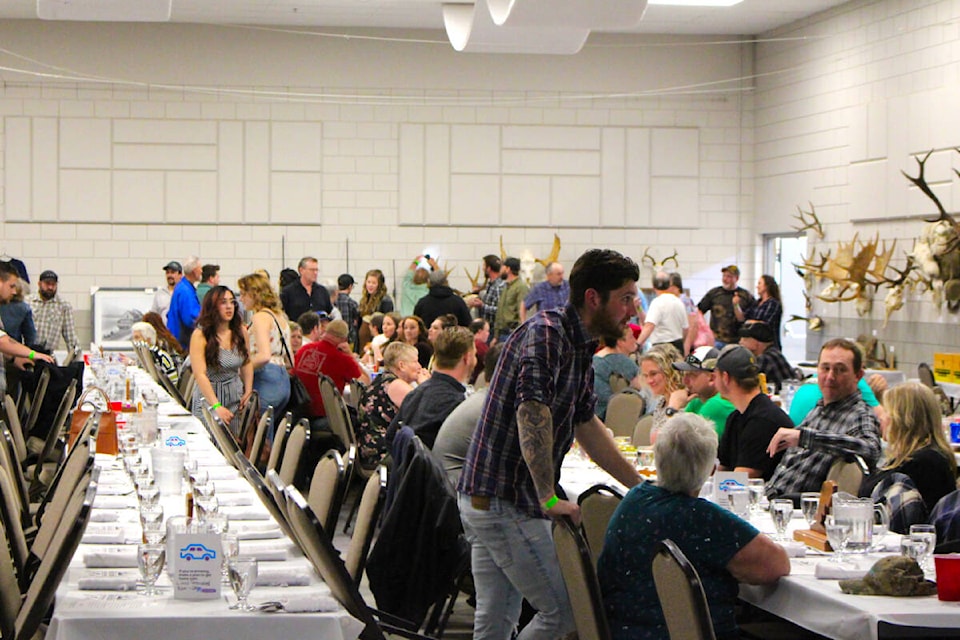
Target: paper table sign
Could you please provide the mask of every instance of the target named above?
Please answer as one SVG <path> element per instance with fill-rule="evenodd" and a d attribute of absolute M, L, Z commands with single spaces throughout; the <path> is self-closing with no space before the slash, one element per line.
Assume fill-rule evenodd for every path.
<path fill-rule="evenodd" d="M 727 504 L 726 491 L 733 486 L 747 487 L 748 475 L 746 472 L 722 472 L 718 471 L 713 475 L 714 489 L 714 494 L 713 498 L 714 502 L 723 505 Z"/>
<path fill-rule="evenodd" d="M 211 532 L 204 526 L 182 516 L 174 516 L 167 521 L 167 564 L 174 589 L 175 599 L 199 600 L 220 598 L 222 548 L 220 535 Z"/>

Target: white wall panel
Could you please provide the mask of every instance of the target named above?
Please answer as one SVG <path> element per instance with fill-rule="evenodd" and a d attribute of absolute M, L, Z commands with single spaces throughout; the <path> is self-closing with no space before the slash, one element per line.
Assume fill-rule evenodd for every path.
<path fill-rule="evenodd" d="M 503 176 L 502 181 L 502 201 L 500 207 L 501 215 L 497 218 L 500 223 L 515 225 L 519 224 L 532 225 L 549 224 L 551 208 L 551 179 L 544 176 Z"/>
<path fill-rule="evenodd" d="M 651 224 L 650 203 L 651 184 L 650 135 L 650 129 L 628 129 L 626 136 L 625 163 L 627 180 L 626 191 L 626 212 L 625 221 L 628 226 L 644 226 Z"/>
<path fill-rule="evenodd" d="M 651 197 L 652 221 L 656 226 L 696 228 L 700 224 L 699 205 L 699 181 L 695 178 L 677 178 L 655 177 L 651 179 Z"/>
<path fill-rule="evenodd" d="M 552 181 L 552 207 L 550 224 L 560 226 L 590 227 L 600 225 L 600 179 L 595 177 L 553 177 Z"/>
<path fill-rule="evenodd" d="M 564 150 L 569 149 L 600 150 L 600 128 L 591 127 L 507 126 L 503 128 L 503 149 L 553 149 Z"/>
<path fill-rule="evenodd" d="M 53 118 L 34 118 L 32 124 L 33 129 L 32 176 L 32 202 L 33 218 L 43 220 L 56 220 L 58 216 L 58 191 L 57 187 L 58 171 L 58 127 L 57 120 Z"/>
<path fill-rule="evenodd" d="M 599 175 L 600 169 L 600 153 L 593 151 L 535 150 L 503 150 L 503 174 L 571 175 Z"/>
<path fill-rule="evenodd" d="M 212 145 L 145 144 L 115 144 L 113 153 L 114 163 L 114 168 L 119 169 L 189 170 L 216 170 L 217 154 L 216 147 Z"/>
<path fill-rule="evenodd" d="M 143 223 L 149 221 L 159 224 L 165 221 L 166 201 L 164 172 L 152 171 L 117 171 L 112 173 L 112 210 L 113 220 L 119 222 L 136 222 Z"/>
<path fill-rule="evenodd" d="M 449 168 L 452 173 L 499 173 L 501 166 L 501 128 L 496 126 L 474 125 L 454 125 L 450 127 Z"/>
<path fill-rule="evenodd" d="M 699 175 L 699 135 L 697 129 L 661 128 L 654 128 L 651 132 L 651 176 L 675 176 L 694 177 Z"/>
<path fill-rule="evenodd" d="M 61 168 L 94 168 L 109 169 L 112 165 L 111 155 L 112 125 L 111 120 L 107 119 L 85 118 L 61 118 L 59 122 L 60 126 L 60 139 L 59 160 Z"/>
<path fill-rule="evenodd" d="M 271 221 L 285 223 L 306 223 L 317 224 L 323 222 L 322 209 L 322 199 L 321 178 L 320 174 L 273 172 L 271 176 Z"/>
<path fill-rule="evenodd" d="M 244 182 L 244 156 L 243 152 L 244 142 L 242 123 L 236 122 L 219 122 L 218 147 L 217 219 L 222 222 L 242 222 L 244 218 L 244 200 L 243 196 Z"/>
<path fill-rule="evenodd" d="M 213 223 L 217 221 L 217 176 L 215 172 L 199 172 L 171 171 L 166 173 L 165 187 L 166 205 L 166 218 L 167 222 L 195 223 L 200 222 Z"/>
<path fill-rule="evenodd" d="M 624 129 L 616 128 L 604 128 L 602 132 L 601 159 L 601 182 L 600 225 L 620 226 L 625 225 L 627 176 L 626 171 L 626 133 Z"/>
<path fill-rule="evenodd" d="M 22 117 L 6 117 L 4 121 L 5 132 L 4 147 L 5 218 L 9 220 L 32 220 L 32 134 L 31 119 Z"/>
<path fill-rule="evenodd" d="M 416 224 L 423 221 L 423 211 L 425 195 L 424 188 L 425 155 L 424 126 L 419 124 L 403 124 L 400 128 L 399 161 L 399 204 L 398 219 L 401 224 Z"/>
<path fill-rule="evenodd" d="M 275 122 L 271 125 L 271 168 L 276 171 L 305 171 L 316 172 L 322 170 L 322 157 L 323 125 L 319 123 L 307 123 Z"/>
<path fill-rule="evenodd" d="M 107 170 L 79 170 L 65 169 L 60 171 L 59 185 L 60 189 L 60 219 L 66 221 L 91 221 L 108 222 L 111 218 L 111 187 L 112 173 Z"/>
<path fill-rule="evenodd" d="M 500 177 L 483 175 L 453 175 L 450 180 L 451 188 L 450 221 L 455 224 L 488 225 L 490 220 L 498 210 L 500 205 Z"/>
<path fill-rule="evenodd" d="M 269 125 L 262 122 L 246 122 L 244 130 L 244 222 L 269 222 L 270 208 L 269 139 Z"/>
<path fill-rule="evenodd" d="M 445 125 L 430 125 L 425 128 L 424 179 L 421 187 L 424 191 L 424 202 L 423 221 L 432 224 L 447 224 L 450 220 L 451 196 L 450 192 L 451 156 L 451 128 Z"/>
<path fill-rule="evenodd" d="M 116 119 L 114 123 L 114 142 L 119 143 L 195 144 L 215 144 L 217 140 L 217 128 L 215 122 L 195 120 L 164 120 L 157 118 L 153 119 Z"/>

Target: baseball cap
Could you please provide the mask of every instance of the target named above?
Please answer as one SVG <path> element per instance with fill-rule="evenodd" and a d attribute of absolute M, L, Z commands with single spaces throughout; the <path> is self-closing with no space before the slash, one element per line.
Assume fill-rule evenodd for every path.
<path fill-rule="evenodd" d="M 721 272 L 728 272 L 738 277 L 740 276 L 740 271 L 737 265 L 732 264 L 726 266 L 721 269 Z"/>
<path fill-rule="evenodd" d="M 748 349 L 739 345 L 728 345 L 721 350 L 716 363 L 716 370 L 728 373 L 734 378 L 738 379 L 742 379 L 756 376 L 759 372 L 759 368 L 756 363 L 756 359 Z"/>
<path fill-rule="evenodd" d="M 58 275 L 54 271 L 50 270 L 45 270 L 40 274 L 39 281 L 51 280 L 57 283 L 58 279 Z"/>
<path fill-rule="evenodd" d="M 719 352 L 716 348 L 708 346 L 702 346 L 697 348 L 681 362 L 676 362 L 672 364 L 673 368 L 679 371 L 713 371 L 716 365 L 716 360 L 719 356 Z"/>
<path fill-rule="evenodd" d="M 925 595 L 932 595 L 937 593 L 937 587 L 933 582 L 926 580 L 923 572 L 916 560 L 902 556 L 887 556 L 877 561 L 862 579 L 841 580 L 839 586 L 844 593 L 863 595 L 912 596 Z"/>
<path fill-rule="evenodd" d="M 769 343 L 774 342 L 774 336 L 772 328 L 767 324 L 763 322 L 752 322 L 742 326 L 737 334 L 741 337 L 754 338 L 760 342 Z"/>
<path fill-rule="evenodd" d="M 328 312 L 324 311 L 321 310 L 316 312 L 321 322 L 328 321 L 330 321 L 331 318 Z"/>
<path fill-rule="evenodd" d="M 179 262 L 175 261 L 169 261 L 163 268 L 164 271 L 174 271 L 179 273 L 183 272 L 182 266 Z"/>
<path fill-rule="evenodd" d="M 333 320 L 328 324 L 324 330 L 327 333 L 342 339 L 346 339 L 349 333 L 348 326 L 344 320 Z"/>

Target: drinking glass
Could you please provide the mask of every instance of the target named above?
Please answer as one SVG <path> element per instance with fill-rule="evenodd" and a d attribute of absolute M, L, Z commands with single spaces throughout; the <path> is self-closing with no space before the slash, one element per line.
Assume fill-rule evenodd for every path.
<path fill-rule="evenodd" d="M 222 554 L 222 583 L 226 585 L 230 584 L 228 565 L 232 559 L 236 559 L 239 554 L 239 535 L 235 532 L 225 531 L 221 534 Z"/>
<path fill-rule="evenodd" d="M 803 492 L 801 495 L 801 507 L 803 516 L 807 523 L 808 527 L 812 527 L 816 519 L 820 496 L 819 492 Z"/>
<path fill-rule="evenodd" d="M 745 517 L 749 506 L 749 493 L 747 487 L 737 486 L 728 488 L 726 492 L 726 496 L 729 510 L 738 516 Z"/>
<path fill-rule="evenodd" d="M 915 539 L 908 535 L 901 537 L 900 544 L 900 551 L 901 555 L 912 559 L 918 562 L 918 564 L 922 561 L 928 542 L 927 540 Z"/>
<path fill-rule="evenodd" d="M 205 522 L 211 532 L 221 536 L 229 527 L 229 519 L 227 514 L 220 512 L 218 508 L 215 512 L 209 512 L 205 514 Z"/>
<path fill-rule="evenodd" d="M 828 540 L 835 553 L 832 559 L 833 562 L 842 563 L 845 559 L 844 555 L 850 536 L 852 529 L 850 522 L 837 522 L 832 515 L 826 518 L 825 527 Z"/>
<path fill-rule="evenodd" d="M 228 560 L 228 572 L 231 586 L 238 600 L 237 604 L 230 607 L 232 609 L 238 609 L 244 611 L 254 611 L 258 609 L 248 602 L 248 596 L 258 576 L 258 564 L 256 558 L 248 556 L 238 556 Z"/>
<path fill-rule="evenodd" d="M 219 512 L 219 500 L 215 495 L 207 496 L 195 496 L 194 501 L 195 512 L 198 520 L 201 524 L 207 524 L 209 516 L 216 516 Z"/>
<path fill-rule="evenodd" d="M 925 542 L 925 547 L 919 562 L 924 571 L 928 571 L 932 570 L 932 557 L 934 549 L 936 546 L 936 530 L 934 525 L 926 524 L 915 524 L 910 526 L 909 535 L 911 539 Z"/>
<path fill-rule="evenodd" d="M 770 511 L 776 531 L 776 535 L 775 539 L 779 542 L 786 541 L 786 531 L 794 510 L 793 503 L 791 499 L 775 499 L 770 501 Z"/>
<path fill-rule="evenodd" d="M 137 488 L 137 493 L 141 506 L 154 506 L 159 504 L 160 492 L 159 487 L 154 483 L 152 484 L 145 484 Z"/>
<path fill-rule="evenodd" d="M 201 486 L 209 484 L 209 473 L 204 469 L 195 468 L 190 470 L 188 466 L 189 479 L 192 488 L 195 493 L 198 485 Z M 197 461 L 191 461 L 195 463 Z"/>
<path fill-rule="evenodd" d="M 747 488 L 749 495 L 749 509 L 752 515 L 758 514 L 760 511 L 760 506 L 764 492 L 764 480 L 761 478 L 751 478 L 747 480 Z"/>
<path fill-rule="evenodd" d="M 146 486 L 155 484 L 154 479 L 149 466 L 141 463 L 141 465 L 138 469 L 134 478 L 134 482 L 138 489 L 142 486 Z"/>
<path fill-rule="evenodd" d="M 165 545 L 144 543 L 138 546 L 138 566 L 141 577 L 144 583 L 144 588 L 142 593 L 147 596 L 153 596 L 160 593 L 155 584 L 164 566 L 166 549 Z"/>

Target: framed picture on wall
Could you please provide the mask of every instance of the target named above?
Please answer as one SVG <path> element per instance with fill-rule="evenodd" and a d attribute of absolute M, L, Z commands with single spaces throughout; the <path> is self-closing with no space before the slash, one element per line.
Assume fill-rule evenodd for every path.
<path fill-rule="evenodd" d="M 120 288 L 94 287 L 91 289 L 93 322 L 93 341 L 105 350 L 131 350 L 132 325 L 141 320 L 143 314 L 151 309 L 156 288 Z"/>

